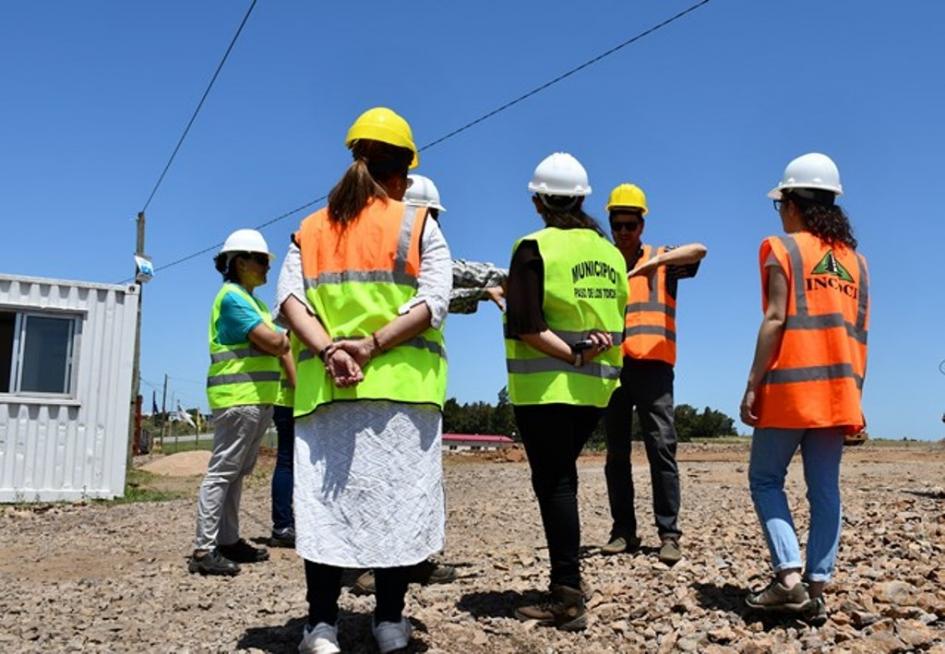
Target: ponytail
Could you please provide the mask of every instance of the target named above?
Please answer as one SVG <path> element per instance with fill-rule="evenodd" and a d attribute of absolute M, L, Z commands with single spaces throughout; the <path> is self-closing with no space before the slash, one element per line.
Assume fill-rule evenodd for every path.
<path fill-rule="evenodd" d="M 374 179 L 370 174 L 366 160 L 359 158 L 355 158 L 354 162 L 350 165 L 339 182 L 332 189 L 328 197 L 328 214 L 330 219 L 343 225 L 356 217 L 373 198 L 387 198 L 387 193 Z"/>
<path fill-rule="evenodd" d="M 385 200 L 389 197 L 382 183 L 394 177 L 405 177 L 414 154 L 411 150 L 390 145 L 382 142 L 364 139 L 359 139 L 352 144 L 353 163 L 348 167 L 341 179 L 331 190 L 328 197 L 328 213 L 329 219 L 343 226 L 358 216 L 374 198 Z"/>

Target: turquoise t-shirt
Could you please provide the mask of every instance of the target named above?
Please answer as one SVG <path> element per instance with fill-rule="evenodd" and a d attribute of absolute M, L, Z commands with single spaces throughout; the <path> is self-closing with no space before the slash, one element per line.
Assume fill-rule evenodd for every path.
<path fill-rule="evenodd" d="M 263 321 L 259 311 L 248 303 L 247 299 L 232 291 L 227 293 L 221 301 L 219 318 L 216 325 L 219 342 L 223 345 L 231 345 L 246 342 L 250 331 Z"/>

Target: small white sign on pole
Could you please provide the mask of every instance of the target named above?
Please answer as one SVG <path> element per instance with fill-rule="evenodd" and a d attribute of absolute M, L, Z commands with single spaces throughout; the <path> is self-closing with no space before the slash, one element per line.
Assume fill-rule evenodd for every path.
<path fill-rule="evenodd" d="M 154 271 L 153 264 L 149 256 L 143 255 L 135 255 L 136 270 L 135 281 L 142 284 L 146 283 L 153 278 Z"/>

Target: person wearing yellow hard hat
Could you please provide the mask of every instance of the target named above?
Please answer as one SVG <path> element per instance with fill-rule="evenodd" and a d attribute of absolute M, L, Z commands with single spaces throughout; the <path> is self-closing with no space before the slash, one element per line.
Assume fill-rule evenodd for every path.
<path fill-rule="evenodd" d="M 707 250 L 704 245 L 696 243 L 675 247 L 657 247 L 643 243 L 642 239 L 648 207 L 645 194 L 639 186 L 626 183 L 613 188 L 606 207 L 614 243 L 623 255 L 629 270 L 629 297 L 625 315 L 621 386 L 612 396 L 606 413 L 607 455 L 605 471 L 612 522 L 609 542 L 601 548 L 603 554 L 613 554 L 636 550 L 640 545 L 634 507 L 634 492 L 630 459 L 632 412 L 636 407 L 651 472 L 654 516 L 661 544 L 658 558 L 670 566 L 681 559 L 679 524 L 680 488 L 676 457 L 677 437 L 674 424 L 673 386 L 676 357 L 676 301 L 678 281 L 695 276 Z"/>
<path fill-rule="evenodd" d="M 505 338 L 509 396 L 530 466 L 532 485 L 539 507 L 549 551 L 550 567 L 550 598 L 545 603 L 517 608 L 515 617 L 569 631 L 586 629 L 585 587 L 582 582 L 579 557 L 580 531 L 577 497 L 577 458 L 598 423 L 619 378 L 623 314 L 626 301 L 626 266 L 620 253 L 606 238 L 595 220 L 583 210 L 584 199 L 591 193 L 587 172 L 577 159 L 566 153 L 553 153 L 537 166 L 528 187 L 544 228 L 520 238 L 514 245 L 508 280 Z"/>
<path fill-rule="evenodd" d="M 251 545 L 239 535 L 239 510 L 243 479 L 253 471 L 261 441 L 272 418 L 273 406 L 279 393 L 281 372 L 280 358 L 287 358 L 290 343 L 284 332 L 275 326 L 265 303 L 254 295 L 255 289 L 265 284 L 272 256 L 263 236 L 257 230 L 241 229 L 230 234 L 215 260 L 215 268 L 222 274 L 224 282 L 214 301 L 209 326 L 210 366 L 207 379 L 207 397 L 213 413 L 214 431 L 213 447 L 206 475 L 198 493 L 196 538 L 188 566 L 191 573 L 232 576 L 240 572 L 239 564 L 263 561 L 269 558 L 268 551 Z"/>
<path fill-rule="evenodd" d="M 500 309 L 504 309 L 503 285 L 508 272 L 489 263 L 456 259 L 452 262 L 452 287 L 448 309 L 449 313 L 471 314 L 476 312 L 480 301 L 492 300 Z M 427 209 L 430 217 L 438 221 L 441 213 L 445 213 L 446 209 L 441 202 L 439 190 L 433 180 L 423 175 L 412 173 L 408 175 L 408 186 L 403 199 L 406 204 Z M 457 579 L 457 571 L 454 566 L 443 563 L 435 556 L 411 568 L 409 577 L 411 582 L 423 585 L 450 583 Z M 351 586 L 353 594 L 364 595 L 373 594 L 377 588 L 374 572 L 369 570 L 358 576 Z"/>
<path fill-rule="evenodd" d="M 373 568 L 377 580 L 373 632 L 380 653 L 407 647 L 412 629 L 403 612 L 411 568 L 443 548 L 445 522 L 441 444 L 442 408 L 445 400 L 447 367 L 442 325 L 447 312 L 451 278 L 449 249 L 436 221 L 428 219 L 428 208 L 404 204 L 408 169 L 417 163 L 417 151 L 409 124 L 389 108 L 373 108 L 356 119 L 345 140 L 354 160 L 328 195 L 328 205 L 305 218 L 294 235 L 281 271 L 277 294 L 280 316 L 289 326 L 298 349 L 294 405 L 296 441 L 294 505 L 297 553 L 304 559 L 309 613 L 299 652 L 325 654 L 338 652 L 337 618 L 343 568 Z"/>

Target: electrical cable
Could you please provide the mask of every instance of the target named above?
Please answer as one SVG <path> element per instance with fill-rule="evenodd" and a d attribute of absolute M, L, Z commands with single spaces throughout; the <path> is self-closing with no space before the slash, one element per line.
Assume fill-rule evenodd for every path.
<path fill-rule="evenodd" d="M 230 42 L 211 79 L 178 141 L 171 155 L 147 199 L 141 211 L 146 211 L 167 173 L 197 117 L 215 82 L 254 8 L 258 0 L 252 0 L 236 32 Z"/>
<path fill-rule="evenodd" d="M 701 0 L 691 6 L 582 63 L 471 121 L 420 147 L 420 151 L 430 149 L 491 118 L 610 56 L 645 37 L 654 33 L 709 3 L 712 0 Z M 280 221 L 323 201 L 327 198 L 326 194 L 296 208 L 267 220 L 254 228 L 261 229 Z M 222 247 L 222 243 L 218 243 L 154 268 L 155 274 Z M 119 283 L 127 283 L 134 278 L 129 278 Z"/>

